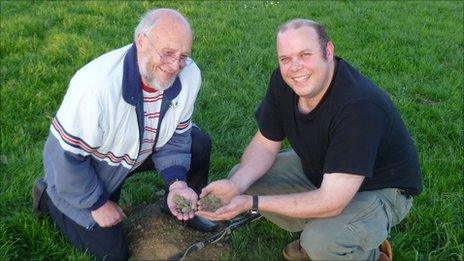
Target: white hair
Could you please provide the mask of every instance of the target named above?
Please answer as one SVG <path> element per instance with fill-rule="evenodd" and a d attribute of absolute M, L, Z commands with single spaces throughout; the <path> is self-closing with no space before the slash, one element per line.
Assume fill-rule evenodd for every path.
<path fill-rule="evenodd" d="M 136 26 L 134 34 L 134 41 L 136 41 L 137 37 L 141 34 L 147 33 L 156 27 L 158 19 L 164 14 L 168 14 L 172 15 L 177 18 L 176 19 L 185 24 L 185 25 L 191 32 L 191 28 L 189 23 L 182 14 L 175 10 L 166 8 L 162 8 L 158 9 L 154 9 L 147 12 L 142 16 L 138 25 Z"/>

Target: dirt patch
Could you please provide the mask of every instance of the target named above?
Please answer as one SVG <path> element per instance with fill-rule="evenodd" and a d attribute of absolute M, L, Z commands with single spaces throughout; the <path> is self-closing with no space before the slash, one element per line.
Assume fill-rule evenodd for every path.
<path fill-rule="evenodd" d="M 214 234 L 212 233 L 204 233 L 191 229 L 183 223 L 172 217 L 164 214 L 159 210 L 159 204 L 155 203 L 136 207 L 125 211 L 129 218 L 124 223 L 124 228 L 126 232 L 131 258 L 133 260 L 165 260 L 169 257 L 187 248 L 192 244 L 205 239 Z M 211 244 L 200 250 L 188 255 L 187 260 L 217 260 L 224 254 L 230 251 L 230 245 L 227 240 L 223 240 L 214 244 Z"/>

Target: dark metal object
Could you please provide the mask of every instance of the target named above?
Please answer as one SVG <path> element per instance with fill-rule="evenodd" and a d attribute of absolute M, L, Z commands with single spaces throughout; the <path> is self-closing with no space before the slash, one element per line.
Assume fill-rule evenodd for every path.
<path fill-rule="evenodd" d="M 244 216 L 238 217 L 230 220 L 228 226 L 204 240 L 193 244 L 184 250 L 179 252 L 176 254 L 167 258 L 167 260 L 183 260 L 187 255 L 191 253 L 199 250 L 210 244 L 215 243 L 228 236 L 232 231 L 241 226 L 247 224 L 260 218 L 261 218 L 261 214 L 247 214 Z"/>

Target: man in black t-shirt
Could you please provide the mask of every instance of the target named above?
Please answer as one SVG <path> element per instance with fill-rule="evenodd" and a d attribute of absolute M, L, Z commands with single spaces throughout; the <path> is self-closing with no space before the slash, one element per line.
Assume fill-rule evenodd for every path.
<path fill-rule="evenodd" d="M 200 197 L 212 193 L 221 199 L 225 206 L 214 212 L 199 210 L 198 214 L 213 220 L 226 220 L 248 210 L 261 211 L 264 216 L 281 227 L 290 231 L 302 231 L 300 239 L 289 244 L 283 251 L 284 258 L 291 260 L 303 259 L 324 260 L 348 259 L 363 260 L 388 260 L 392 258 L 391 247 L 386 239 L 391 227 L 397 224 L 407 215 L 412 204 L 412 197 L 421 193 L 422 183 L 416 150 L 400 116 L 389 97 L 377 86 L 342 59 L 334 56 L 334 47 L 321 25 L 311 20 L 295 19 L 286 23 L 279 28 L 276 39 L 279 68 L 273 72 L 266 95 L 256 112 L 259 130 L 244 153 L 240 164 L 230 172 L 230 179 L 216 181 L 204 188 Z M 285 138 L 289 140 L 292 150 L 278 153 Z"/>

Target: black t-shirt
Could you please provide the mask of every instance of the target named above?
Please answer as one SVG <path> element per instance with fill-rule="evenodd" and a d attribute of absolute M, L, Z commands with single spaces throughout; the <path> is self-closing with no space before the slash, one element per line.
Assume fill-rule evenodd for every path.
<path fill-rule="evenodd" d="M 301 159 L 303 169 L 306 175 L 315 186 L 320 187 L 324 173 L 345 173 L 361 175 L 366 177 L 359 191 L 375 190 L 385 188 L 399 188 L 405 190 L 408 195 L 418 195 L 422 190 L 422 184 L 417 153 L 412 140 L 398 112 L 386 93 L 342 59 L 337 57 L 335 72 L 330 86 L 317 106 L 308 114 L 301 113 L 298 108 L 298 97 L 290 87 L 283 81 L 279 68 L 273 72 L 266 95 L 255 114 L 261 133 L 267 138 L 274 141 L 282 141 L 285 137 Z"/>

